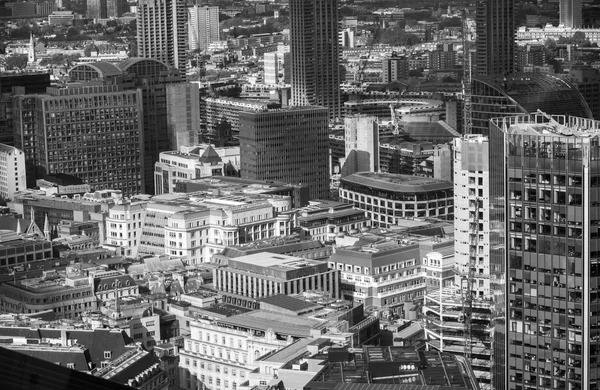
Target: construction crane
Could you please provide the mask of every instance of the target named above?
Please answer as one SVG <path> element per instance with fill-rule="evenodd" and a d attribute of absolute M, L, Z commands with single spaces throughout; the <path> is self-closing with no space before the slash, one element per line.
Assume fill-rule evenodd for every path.
<path fill-rule="evenodd" d="M 479 198 L 475 198 L 475 207 L 474 212 L 470 219 L 470 229 L 469 229 L 471 236 L 469 244 L 470 245 L 469 254 L 468 269 L 466 275 L 466 277 L 461 280 L 466 280 L 466 291 L 464 291 L 463 300 L 463 330 L 465 342 L 464 347 L 464 357 L 469 361 L 471 360 L 473 340 L 472 339 L 472 325 L 473 303 L 473 287 L 475 283 L 475 270 L 477 262 L 477 256 L 479 237 Z"/>
<path fill-rule="evenodd" d="M 468 27 L 466 10 L 463 9 L 461 19 L 462 44 L 463 46 L 463 78 L 462 82 L 463 104 L 463 112 L 464 134 L 471 134 L 472 130 L 471 99 L 471 87 L 472 75 L 471 68 L 470 45 L 468 37 Z"/>

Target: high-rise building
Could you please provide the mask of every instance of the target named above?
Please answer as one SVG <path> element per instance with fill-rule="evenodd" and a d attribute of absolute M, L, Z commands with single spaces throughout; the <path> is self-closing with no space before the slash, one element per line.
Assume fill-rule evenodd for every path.
<path fill-rule="evenodd" d="M 598 302 L 600 279 L 600 163 L 600 122 L 584 118 L 538 114 L 493 119 L 490 124 L 490 168 L 490 219 L 493 229 L 490 233 L 491 288 L 495 305 L 493 381 L 496 389 L 598 389 L 598 374 L 600 359 L 600 312 Z"/>
<path fill-rule="evenodd" d="M 321 106 L 329 108 L 329 118 L 341 117 L 340 94 L 340 74 L 339 63 L 340 51 L 338 39 L 338 0 L 290 0 L 290 41 L 292 61 L 292 104 L 298 106 Z"/>
<path fill-rule="evenodd" d="M 167 130 L 171 148 L 178 149 L 182 146 L 189 146 L 197 144 L 200 127 L 200 96 L 196 84 L 188 83 L 175 83 L 166 85 L 167 123 Z"/>
<path fill-rule="evenodd" d="M 514 0 L 479 0 L 476 5 L 476 62 L 473 70 L 478 74 L 485 75 L 503 75 L 514 72 L 515 64 L 515 36 L 514 7 Z"/>
<path fill-rule="evenodd" d="M 0 198 L 5 200 L 13 198 L 15 192 L 26 190 L 26 174 L 24 153 L 20 150 L 14 147 L 2 144 L 0 144 Z"/>
<path fill-rule="evenodd" d="M 144 187 L 142 135 L 143 128 L 142 115 L 142 96 L 139 90 L 123 90 L 118 86 L 94 86 L 92 87 L 60 88 L 48 88 L 47 95 L 18 95 L 13 98 L 13 123 L 15 134 L 15 146 L 24 151 L 28 185 L 33 188 L 36 179 L 42 179 L 45 175 L 60 174 L 72 175 L 79 178 L 96 190 L 109 189 L 121 190 L 125 196 L 142 193 Z"/>
<path fill-rule="evenodd" d="M 137 50 L 140 57 L 157 59 L 185 72 L 187 61 L 187 33 L 186 29 L 187 21 L 187 9 L 185 0 L 140 0 L 138 7 L 137 28 Z"/>
<path fill-rule="evenodd" d="M 189 47 L 190 50 L 206 50 L 210 43 L 220 40 L 219 15 L 219 7 L 215 6 L 201 6 L 195 5 L 188 8 L 188 25 Z"/>
<path fill-rule="evenodd" d="M 283 48 L 287 48 L 288 50 L 283 49 L 282 51 L 264 53 L 264 70 L 263 83 L 270 85 L 282 83 L 290 84 L 291 78 L 290 70 L 291 66 L 291 55 L 289 51 L 289 46 L 283 46 Z"/>
<path fill-rule="evenodd" d="M 560 25 L 570 28 L 578 28 L 582 26 L 582 0 L 560 0 L 559 3 Z"/>
<path fill-rule="evenodd" d="M 192 93 L 193 88 L 183 86 L 175 88 L 187 89 L 190 93 L 177 98 L 171 97 L 169 101 L 173 104 L 167 104 L 167 86 L 171 84 L 179 84 L 182 80 L 178 71 L 158 60 L 143 58 L 131 58 L 116 64 L 102 62 L 88 63 L 77 65 L 68 72 L 72 82 L 85 82 L 92 81 L 120 85 L 126 89 L 140 89 L 142 93 L 143 113 L 144 171 L 145 193 L 154 194 L 153 166 L 158 159 L 160 152 L 171 150 L 170 140 L 177 139 L 177 133 L 184 138 L 190 136 L 187 129 L 188 123 L 188 113 L 191 117 L 192 129 L 195 115 L 191 110 L 197 97 Z M 175 113 L 169 110 L 179 112 L 186 111 L 185 126 L 187 130 L 182 130 L 184 117 L 176 119 L 177 126 L 169 125 L 169 119 L 174 117 Z M 177 100 L 181 102 L 182 107 L 176 107 Z M 185 106 L 182 105 L 184 96 L 186 99 Z"/>
<path fill-rule="evenodd" d="M 362 171 L 375 172 L 379 172 L 379 126 L 376 117 L 359 116 L 345 117 L 345 162 L 342 168 L 342 176 L 344 176 Z"/>
<path fill-rule="evenodd" d="M 479 135 L 466 135 L 462 138 L 454 139 L 454 209 L 455 261 L 460 277 L 468 274 L 470 266 L 475 265 L 475 278 L 471 289 L 475 298 L 487 298 L 490 292 L 489 287 L 489 177 L 489 143 L 487 137 Z"/>
<path fill-rule="evenodd" d="M 307 106 L 275 110 L 270 110 L 239 113 L 240 135 L 241 177 L 246 179 L 281 181 L 293 184 L 301 183 L 309 186 L 311 199 L 325 199 L 329 197 L 328 142 L 328 121 L 327 108 Z"/>
<path fill-rule="evenodd" d="M 107 19 L 107 0 L 87 0 L 86 14 L 87 18 L 94 19 Z"/>

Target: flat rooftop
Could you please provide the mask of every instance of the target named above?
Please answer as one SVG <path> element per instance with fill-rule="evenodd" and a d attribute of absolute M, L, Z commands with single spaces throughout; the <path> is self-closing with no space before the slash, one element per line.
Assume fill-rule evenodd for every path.
<path fill-rule="evenodd" d="M 215 321 L 218 325 L 243 330 L 251 330 L 266 331 L 271 328 L 274 333 L 284 336 L 288 336 L 305 338 L 311 336 L 311 330 L 316 329 L 322 329 L 326 324 L 325 322 L 302 317 L 297 317 L 259 310 L 258 310 Z"/>
<path fill-rule="evenodd" d="M 309 259 L 281 254 L 266 252 L 261 252 L 253 254 L 237 257 L 231 260 L 230 262 L 234 262 L 266 268 L 276 268 L 284 270 L 298 269 L 313 265 L 319 265 L 323 263 Z"/>
<path fill-rule="evenodd" d="M 345 177 L 341 179 L 342 183 L 354 184 L 372 188 L 397 192 L 416 193 L 449 190 L 453 190 L 453 184 L 445 180 L 407 175 L 386 173 L 364 172 L 360 172 Z"/>

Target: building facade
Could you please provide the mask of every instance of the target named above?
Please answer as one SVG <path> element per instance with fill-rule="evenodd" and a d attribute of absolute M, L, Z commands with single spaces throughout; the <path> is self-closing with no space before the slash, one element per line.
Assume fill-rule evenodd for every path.
<path fill-rule="evenodd" d="M 220 40 L 219 13 L 219 7 L 215 6 L 202 6 L 197 5 L 188 8 L 188 24 L 189 46 L 189 50 L 206 50 L 211 43 Z"/>
<path fill-rule="evenodd" d="M 182 146 L 191 146 L 197 144 L 200 130 L 200 95 L 196 84 L 188 83 L 174 83 L 165 85 L 166 91 L 166 95 L 167 129 L 169 137 L 169 144 L 172 149 L 178 149 Z"/>
<path fill-rule="evenodd" d="M 257 112 L 243 112 L 239 113 L 240 123 L 240 139 L 241 177 L 246 179 L 280 181 L 292 184 L 299 184 L 308 185 L 311 199 L 325 199 L 329 197 L 328 143 L 328 117 L 327 110 L 322 107 L 294 107 L 286 109 Z"/>
<path fill-rule="evenodd" d="M 536 389 L 552 387 L 574 389 L 597 389 L 600 348 L 600 314 L 597 303 L 599 280 L 600 237 L 597 228 L 600 212 L 598 193 L 600 182 L 600 150 L 598 146 L 600 122 L 582 118 L 539 114 L 494 119 L 490 125 L 490 143 L 495 145 L 490 154 L 491 177 L 490 182 L 491 221 L 497 230 L 491 242 L 492 290 L 495 305 L 494 380 L 496 388 L 517 389 L 527 386 Z"/>
<path fill-rule="evenodd" d="M 560 0 L 559 5 L 560 25 L 569 28 L 580 28 L 582 25 L 582 0 Z"/>
<path fill-rule="evenodd" d="M 184 0 L 141 0 L 138 5 L 137 30 L 137 48 L 139 57 L 156 59 L 176 68 L 185 73 L 187 65 L 187 56 L 186 51 L 188 46 L 186 26 L 187 22 L 187 8 Z"/>
<path fill-rule="evenodd" d="M 514 0 L 481 0 L 476 3 L 476 60 L 474 68 L 474 74 L 487 75 L 504 75 L 515 72 L 515 43 Z"/>
<path fill-rule="evenodd" d="M 379 150 L 380 146 L 379 139 L 379 126 L 376 117 L 359 116 L 345 117 L 345 162 L 342 168 L 342 175 L 345 176 L 353 173 L 365 171 L 372 172 L 379 172 Z"/>
<path fill-rule="evenodd" d="M 475 267 L 475 278 L 471 290 L 476 297 L 483 298 L 488 298 L 490 293 L 489 279 L 490 271 L 489 266 L 490 224 L 489 215 L 490 211 L 489 198 L 489 142 L 487 138 L 480 135 L 466 135 L 462 138 L 456 139 L 454 143 L 455 158 L 454 163 L 454 216 L 455 260 L 459 277 L 467 276 L 470 267 Z M 461 284 L 459 279 L 456 284 Z"/>
<path fill-rule="evenodd" d="M 143 129 L 141 92 L 137 90 L 123 90 L 117 86 L 97 86 L 93 87 L 62 88 L 48 88 L 48 95 L 18 95 L 13 98 L 13 122 L 17 147 L 24 152 L 28 180 L 35 184 L 35 179 L 54 174 L 65 174 L 74 176 L 79 178 L 96 190 L 113 189 L 122 191 L 126 196 L 141 193 L 144 187 L 142 135 Z"/>
<path fill-rule="evenodd" d="M 454 220 L 454 199 L 452 183 L 445 180 L 395 174 L 360 172 L 341 179 L 339 191 L 340 200 L 347 203 L 353 203 L 355 207 L 366 211 L 367 217 L 371 218 L 373 226 L 385 228 L 396 225 L 399 220 L 409 218 L 432 217 L 449 220 Z"/>
<path fill-rule="evenodd" d="M 299 106 L 322 106 L 329 109 L 329 119 L 341 117 L 341 105 L 339 85 L 341 80 L 340 75 L 339 63 L 340 51 L 338 37 L 338 0 L 291 0 L 290 5 L 290 42 L 292 62 L 292 104 Z"/>
<path fill-rule="evenodd" d="M 0 144 L 0 198 L 7 200 L 13 198 L 15 193 L 27 189 L 25 159 L 23 151 L 11 146 Z"/>

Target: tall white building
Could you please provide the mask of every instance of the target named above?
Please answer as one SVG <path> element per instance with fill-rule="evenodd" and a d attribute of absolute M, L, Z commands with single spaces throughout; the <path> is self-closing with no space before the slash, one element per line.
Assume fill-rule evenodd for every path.
<path fill-rule="evenodd" d="M 461 286 L 462 278 L 467 275 L 471 258 L 474 257 L 475 269 L 475 283 L 472 288 L 478 298 L 488 297 L 490 292 L 490 276 L 489 260 L 490 238 L 489 177 L 489 145 L 488 138 L 480 135 L 465 135 L 454 140 L 455 157 L 454 164 L 454 206 L 455 260 L 458 272 L 456 284 Z"/>
<path fill-rule="evenodd" d="M 289 46 L 283 46 L 288 49 L 275 52 L 269 52 L 264 54 L 264 79 L 263 77 L 264 84 L 271 85 L 282 83 L 289 83 L 291 78 L 290 70 L 290 64 L 291 60 L 289 50 Z"/>
<path fill-rule="evenodd" d="M 560 24 L 566 27 L 573 28 L 578 28 L 582 26 L 582 0 L 560 0 L 559 4 Z"/>
<path fill-rule="evenodd" d="M 15 192 L 26 190 L 26 180 L 25 159 L 23 151 L 11 146 L 0 144 L 0 198 L 5 199 L 13 199 Z"/>
<path fill-rule="evenodd" d="M 379 172 L 379 129 L 376 117 L 362 116 L 345 117 L 345 162 L 342 168 L 342 176 L 346 176 L 358 172 Z"/>
<path fill-rule="evenodd" d="M 200 6 L 196 5 L 188 8 L 188 23 L 189 49 L 194 50 L 198 49 L 202 50 L 206 50 L 211 42 L 220 41 L 219 16 L 219 7 L 215 6 Z"/>

